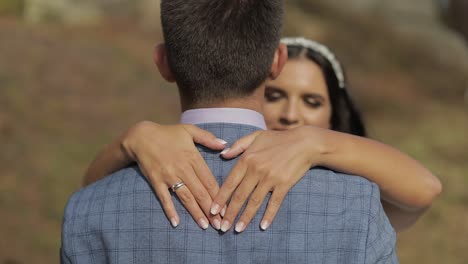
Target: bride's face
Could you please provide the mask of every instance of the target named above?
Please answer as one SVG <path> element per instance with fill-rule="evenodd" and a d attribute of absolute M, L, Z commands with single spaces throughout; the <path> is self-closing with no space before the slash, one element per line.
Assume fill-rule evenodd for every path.
<path fill-rule="evenodd" d="M 279 77 L 275 80 L 267 82 L 265 94 L 264 115 L 269 129 L 276 130 L 281 130 L 290 129 L 304 125 L 312 125 L 324 128 L 330 128 L 331 114 L 332 110 L 325 78 L 321 69 L 316 63 L 304 58 L 292 59 L 288 61 Z"/>

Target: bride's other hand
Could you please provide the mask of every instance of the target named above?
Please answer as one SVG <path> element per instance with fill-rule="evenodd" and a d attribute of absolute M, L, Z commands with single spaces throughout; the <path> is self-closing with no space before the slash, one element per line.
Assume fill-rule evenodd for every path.
<path fill-rule="evenodd" d="M 170 192 L 170 188 L 177 183 L 182 182 L 186 185 L 177 189 L 175 193 L 188 211 L 201 228 L 206 229 L 210 222 L 214 228 L 219 229 L 221 219 L 219 215 L 210 215 L 210 206 L 219 189 L 218 185 L 208 166 L 194 144 L 197 143 L 214 150 L 221 150 L 225 148 L 226 142 L 217 138 L 211 133 L 192 125 L 181 124 L 177 125 L 161 125 L 147 121 L 143 121 L 130 128 L 124 135 L 121 141 L 121 147 L 130 160 L 137 162 L 140 169 L 147 178 L 155 190 L 158 197 L 171 224 L 175 227 L 179 224 L 180 219 L 174 205 Z"/>
<path fill-rule="evenodd" d="M 251 196 L 244 211 L 235 227 L 236 232 L 242 232 L 249 224 L 270 191 L 272 192 L 260 226 L 264 230 L 269 227 L 277 213 L 287 192 L 298 182 L 311 167 L 318 163 L 321 151 L 320 145 L 308 144 L 312 135 L 304 133 L 304 128 L 298 128 L 287 131 L 260 131 L 240 139 L 229 149 L 225 150 L 221 155 L 225 158 L 233 158 L 243 153 L 222 186 L 214 201 L 211 213 L 216 214 L 223 208 L 232 195 L 231 200 L 224 215 L 221 228 L 224 232 L 230 229 L 237 215 L 249 196 Z M 322 129 L 317 129 L 317 138 Z M 316 138 L 317 142 L 321 140 Z"/>

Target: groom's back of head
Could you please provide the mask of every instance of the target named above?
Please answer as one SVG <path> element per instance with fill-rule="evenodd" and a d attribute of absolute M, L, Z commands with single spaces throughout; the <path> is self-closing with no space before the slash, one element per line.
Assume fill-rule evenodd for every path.
<path fill-rule="evenodd" d="M 185 101 L 191 105 L 202 103 L 213 103 L 228 99 L 239 98 L 251 95 L 265 80 L 268 76 L 277 47 L 280 39 L 283 15 L 283 4 L 281 0 L 161 0 L 161 16 L 169 66 L 177 82 L 180 91 Z"/>

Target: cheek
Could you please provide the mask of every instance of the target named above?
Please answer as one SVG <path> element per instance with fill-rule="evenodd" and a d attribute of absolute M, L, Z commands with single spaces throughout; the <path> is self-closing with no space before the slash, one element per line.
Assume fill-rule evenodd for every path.
<path fill-rule="evenodd" d="M 268 127 L 274 124 L 279 120 L 281 113 L 281 111 L 282 107 L 280 103 L 276 102 L 277 103 L 266 102 L 263 107 L 264 117 Z"/>
<path fill-rule="evenodd" d="M 307 125 L 311 125 L 316 126 L 327 129 L 331 128 L 330 120 L 331 122 L 331 111 L 332 110 L 327 107 L 323 107 L 319 109 L 307 109 L 307 110 L 303 112 L 303 116 L 304 124 Z"/>

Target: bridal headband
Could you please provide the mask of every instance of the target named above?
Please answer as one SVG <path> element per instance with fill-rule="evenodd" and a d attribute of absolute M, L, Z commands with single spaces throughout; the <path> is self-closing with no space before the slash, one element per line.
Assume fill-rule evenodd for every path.
<path fill-rule="evenodd" d="M 343 69 L 341 65 L 334 54 L 326 46 L 314 41 L 300 37 L 298 38 L 282 38 L 280 42 L 288 46 L 298 46 L 312 50 L 319 53 L 329 61 L 334 71 L 339 83 L 339 87 L 342 89 L 345 89 L 345 83 Z"/>

